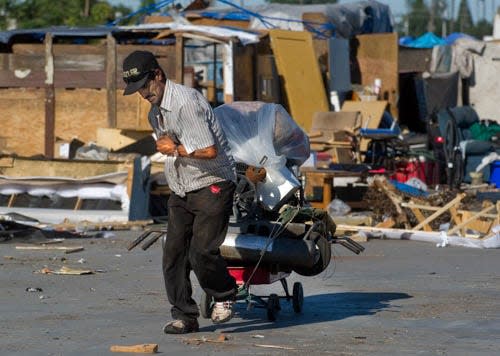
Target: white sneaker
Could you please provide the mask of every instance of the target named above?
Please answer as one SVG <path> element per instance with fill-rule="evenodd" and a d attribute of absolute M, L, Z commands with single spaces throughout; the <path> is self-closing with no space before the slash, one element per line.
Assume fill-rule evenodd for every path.
<path fill-rule="evenodd" d="M 223 323 L 229 321 L 233 316 L 233 308 L 234 302 L 232 301 L 224 301 L 222 302 L 217 302 L 214 304 L 212 312 L 211 317 L 212 322 L 216 324 Z"/>

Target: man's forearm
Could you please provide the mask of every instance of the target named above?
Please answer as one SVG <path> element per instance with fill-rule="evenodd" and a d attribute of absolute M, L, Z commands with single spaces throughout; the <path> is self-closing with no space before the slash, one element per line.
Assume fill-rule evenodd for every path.
<path fill-rule="evenodd" d="M 217 157 L 217 150 L 216 146 L 212 146 L 205 148 L 196 150 L 188 154 L 185 148 L 182 144 L 181 144 L 177 146 L 177 148 L 178 156 L 183 157 L 187 157 L 199 159 L 212 159 Z"/>

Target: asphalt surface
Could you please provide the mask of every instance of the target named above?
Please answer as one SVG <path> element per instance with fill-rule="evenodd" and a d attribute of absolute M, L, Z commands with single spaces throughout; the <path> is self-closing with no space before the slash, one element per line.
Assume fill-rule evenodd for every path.
<path fill-rule="evenodd" d="M 214 325 L 207 319 L 200 319 L 200 333 L 175 336 L 162 334 L 162 325 L 171 319 L 161 276 L 161 250 L 159 242 L 144 252 L 138 247 L 129 252 L 126 247 L 141 231 L 113 232 L 110 238 L 67 239 L 61 244 L 84 247 L 83 251 L 69 254 L 59 251 L 32 251 L 15 249 L 25 240 L 15 239 L 0 245 L 0 355 L 107 355 L 111 345 L 157 344 L 162 355 L 366 355 L 496 355 L 500 349 L 500 250 L 484 250 L 452 247 L 438 248 L 433 244 L 408 241 L 373 240 L 364 244 L 366 251 L 358 256 L 339 246 L 334 248 L 335 258 L 326 270 L 318 276 L 304 277 L 292 273 L 288 279 L 290 287 L 296 280 L 302 282 L 305 294 L 303 312 L 295 313 L 290 302 L 283 300 L 276 322 L 268 322 L 266 309 L 254 308 L 248 311 L 245 304 L 237 304 L 235 318 L 226 324 Z M 61 275 L 36 273 L 46 267 L 55 271 L 63 266 L 96 271 L 89 275 Z M 280 282 L 252 288 L 254 294 L 282 293 Z M 200 289 L 196 283 L 195 300 L 200 298 Z M 41 288 L 38 292 L 28 292 L 27 288 Z"/>

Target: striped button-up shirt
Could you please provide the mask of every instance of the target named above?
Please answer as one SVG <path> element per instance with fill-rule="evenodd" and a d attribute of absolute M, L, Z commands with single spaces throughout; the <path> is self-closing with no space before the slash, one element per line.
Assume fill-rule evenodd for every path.
<path fill-rule="evenodd" d="M 216 145 L 218 154 L 215 159 L 199 159 L 188 157 L 167 157 L 165 164 L 165 173 L 168 185 L 173 192 L 182 197 L 188 192 L 200 189 L 221 181 L 236 179 L 234 161 L 229 150 L 229 145 L 225 135 L 213 112 L 212 108 L 203 95 L 194 89 L 167 80 L 164 94 L 160 106 L 152 106 L 148 117 L 149 121 L 157 136 L 167 135 L 178 144 L 182 144 L 188 153 Z"/>

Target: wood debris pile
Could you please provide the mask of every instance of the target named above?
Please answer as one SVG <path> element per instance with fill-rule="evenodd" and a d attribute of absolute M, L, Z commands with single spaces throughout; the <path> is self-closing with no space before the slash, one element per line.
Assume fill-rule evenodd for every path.
<path fill-rule="evenodd" d="M 481 238 L 492 234 L 492 228 L 500 223 L 500 202 L 485 199 L 481 201 L 472 193 L 466 193 L 455 190 L 445 190 L 429 192 L 428 196 L 415 196 L 397 188 L 383 176 L 376 176 L 373 180 L 365 197 L 367 205 L 371 207 L 373 214 L 373 219 L 375 227 L 403 229 L 413 231 L 437 232 L 444 230 L 451 234 L 466 237 Z M 449 224 L 446 229 L 444 224 Z"/>

